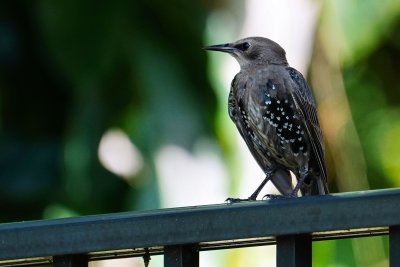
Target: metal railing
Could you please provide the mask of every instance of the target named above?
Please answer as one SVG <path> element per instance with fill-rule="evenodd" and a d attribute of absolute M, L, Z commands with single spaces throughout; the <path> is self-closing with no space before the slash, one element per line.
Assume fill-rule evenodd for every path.
<path fill-rule="evenodd" d="M 380 235 L 389 235 L 389 254 L 390 266 L 400 266 L 400 190 L 396 189 L 370 191 L 346 193 L 290 199 L 276 199 L 272 200 L 167 209 L 139 212 L 132 212 L 58 219 L 0 224 L 0 266 L 16 266 L 48 264 L 55 266 L 87 266 L 89 261 L 164 254 L 164 266 L 169 267 L 183 266 L 194 267 L 199 266 L 199 252 L 207 250 L 224 249 L 277 244 L 277 266 L 312 266 L 312 241 Z"/>

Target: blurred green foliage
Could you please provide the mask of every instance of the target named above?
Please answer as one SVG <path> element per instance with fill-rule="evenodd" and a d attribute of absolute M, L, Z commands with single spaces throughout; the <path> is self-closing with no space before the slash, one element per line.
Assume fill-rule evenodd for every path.
<path fill-rule="evenodd" d="M 351 106 L 353 116 L 364 150 L 367 163 L 369 181 L 372 188 L 383 188 L 400 186 L 400 133 L 399 129 L 400 125 L 400 82 L 397 76 L 400 71 L 400 36 L 397 34 L 400 30 L 400 19 L 392 23 L 391 32 L 378 40 L 381 42 L 369 55 L 350 65 L 346 65 L 343 70 L 345 85 Z"/>
<path fill-rule="evenodd" d="M 58 216 L 56 210 L 65 215 L 65 209 L 78 214 L 88 214 L 158 207 L 158 194 L 152 154 L 163 144 L 173 143 L 190 149 L 195 140 L 203 136 L 214 136 L 213 119 L 215 111 L 215 96 L 206 77 L 206 55 L 201 49 L 203 45 L 203 32 L 207 11 L 206 6 L 195 2 L 179 1 L 169 4 L 159 1 L 5 1 L 0 3 L 0 180 L 0 221 L 40 219 L 48 206 L 53 211 L 44 213 Z M 98 160 L 97 151 L 100 139 L 106 130 L 113 127 L 122 128 L 140 150 L 146 160 L 145 172 L 139 174 L 137 186 L 132 187 L 103 168 Z"/>

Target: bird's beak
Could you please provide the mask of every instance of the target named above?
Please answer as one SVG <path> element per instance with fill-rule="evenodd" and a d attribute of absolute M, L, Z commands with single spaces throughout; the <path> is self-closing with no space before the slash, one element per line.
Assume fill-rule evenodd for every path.
<path fill-rule="evenodd" d="M 232 53 L 236 50 L 235 48 L 230 45 L 232 44 L 227 43 L 225 44 L 224 44 L 208 46 L 204 48 L 205 50 L 216 51 L 224 52 L 228 53 Z"/>

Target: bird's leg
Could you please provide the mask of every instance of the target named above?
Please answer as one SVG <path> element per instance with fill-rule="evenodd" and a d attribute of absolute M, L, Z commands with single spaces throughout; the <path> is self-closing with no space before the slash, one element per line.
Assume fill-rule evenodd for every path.
<path fill-rule="evenodd" d="M 274 172 L 274 169 L 269 169 L 271 170 L 266 171 L 266 176 L 262 182 L 258 187 L 248 199 L 251 200 L 256 200 L 256 199 L 260 192 L 264 187 L 269 180 L 271 179 Z"/>
<path fill-rule="evenodd" d="M 271 179 L 275 169 L 271 168 L 273 169 L 270 169 L 265 172 L 266 176 L 262 182 L 253 193 L 250 197 L 246 199 L 234 198 L 227 198 L 225 202 L 232 203 L 247 201 L 255 201 L 260 192 L 269 180 Z"/>
<path fill-rule="evenodd" d="M 268 194 L 263 197 L 263 199 L 272 199 L 289 198 L 293 198 L 298 196 L 298 191 L 305 186 L 306 186 L 304 182 L 308 174 L 308 168 L 304 167 L 302 167 L 299 171 L 299 178 L 297 183 L 295 187 L 291 193 L 287 195 L 276 195 Z"/>
<path fill-rule="evenodd" d="M 299 171 L 299 176 L 300 176 L 298 181 L 296 185 L 291 194 L 291 197 L 296 197 L 298 193 L 299 190 L 301 189 L 308 174 L 308 168 L 304 167 L 301 167 Z"/>

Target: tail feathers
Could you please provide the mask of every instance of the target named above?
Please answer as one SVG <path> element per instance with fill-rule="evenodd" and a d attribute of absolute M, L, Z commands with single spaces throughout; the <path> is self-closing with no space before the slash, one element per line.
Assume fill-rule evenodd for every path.
<path fill-rule="evenodd" d="M 329 194 L 329 191 L 326 182 L 322 179 L 324 178 L 317 176 L 313 176 L 315 177 L 309 177 L 306 181 L 301 189 L 301 192 L 303 196 L 306 195 L 324 195 Z"/>

